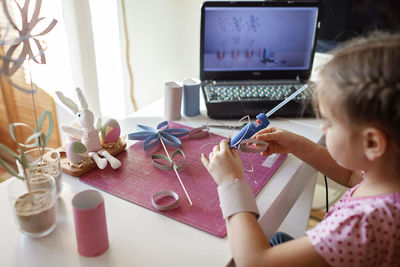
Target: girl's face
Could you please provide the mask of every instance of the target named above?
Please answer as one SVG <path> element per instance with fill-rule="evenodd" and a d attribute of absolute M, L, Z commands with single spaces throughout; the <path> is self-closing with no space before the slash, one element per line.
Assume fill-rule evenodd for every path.
<path fill-rule="evenodd" d="M 343 167 L 352 170 L 358 170 L 362 168 L 361 164 L 362 154 L 362 140 L 360 135 L 360 131 L 357 131 L 354 126 L 353 127 L 343 112 L 340 112 L 340 106 L 335 106 L 333 102 L 335 97 L 328 98 L 324 93 L 320 93 L 318 97 L 320 111 L 323 121 L 321 128 L 325 136 L 326 146 L 330 154 L 337 163 Z"/>

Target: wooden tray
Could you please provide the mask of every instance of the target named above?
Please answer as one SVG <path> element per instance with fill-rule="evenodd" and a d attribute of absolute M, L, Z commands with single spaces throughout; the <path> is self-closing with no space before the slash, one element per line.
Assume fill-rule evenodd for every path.
<path fill-rule="evenodd" d="M 62 172 L 71 176 L 78 177 L 80 177 L 88 172 L 93 169 L 98 167 L 93 159 L 89 159 L 89 161 L 88 165 L 82 168 L 75 167 L 70 165 L 68 160 L 66 156 L 66 152 L 64 151 L 60 151 L 60 161 Z M 120 141 L 122 145 L 118 147 L 112 148 L 108 148 L 106 149 L 110 154 L 114 156 L 122 152 L 126 149 L 126 141 L 122 138 L 121 137 Z"/>

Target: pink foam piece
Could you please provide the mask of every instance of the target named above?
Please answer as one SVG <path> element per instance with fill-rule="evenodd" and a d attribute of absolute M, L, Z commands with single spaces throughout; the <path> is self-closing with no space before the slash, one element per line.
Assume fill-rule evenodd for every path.
<path fill-rule="evenodd" d="M 88 257 L 92 257 L 100 255 L 106 251 L 109 246 L 104 204 L 104 201 L 100 193 L 94 190 L 86 190 L 75 195 L 72 201 L 76 236 L 78 248 L 78 252 L 82 255 Z"/>
<path fill-rule="evenodd" d="M 179 173 L 186 188 L 193 202 L 193 206 L 190 205 L 173 170 L 167 171 L 158 169 L 151 163 L 150 153 L 143 151 L 142 142 L 138 142 L 130 146 L 127 150 L 116 156 L 121 162 L 121 168 L 113 170 L 110 166 L 103 170 L 98 169 L 90 172 L 80 178 L 81 181 L 114 195 L 174 219 L 220 237 L 224 237 L 226 233 L 226 227 L 219 205 L 217 190 L 217 185 L 202 164 L 200 160 L 201 153 L 207 154 L 211 152 L 214 145 L 227 138 L 213 134 L 209 136 L 192 140 L 187 137 L 180 138 L 182 142 L 182 149 L 186 156 L 185 164 Z M 259 154 L 247 153 L 240 153 L 246 170 L 250 168 L 250 159 L 255 169 L 252 173 L 245 173 L 244 179 L 251 185 L 254 194 L 257 195 L 286 157 L 286 155 L 279 155 L 272 165 L 263 164 L 266 158 Z M 170 211 L 156 211 L 151 203 L 151 195 L 164 190 L 173 190 L 180 196 L 180 207 Z M 192 129 L 192 128 L 170 121 L 170 128 L 181 128 Z M 151 149 L 151 153 L 166 154 L 160 144 L 158 148 Z M 168 149 L 170 154 L 174 151 L 173 147 Z M 204 144 L 211 144 L 203 147 Z"/>

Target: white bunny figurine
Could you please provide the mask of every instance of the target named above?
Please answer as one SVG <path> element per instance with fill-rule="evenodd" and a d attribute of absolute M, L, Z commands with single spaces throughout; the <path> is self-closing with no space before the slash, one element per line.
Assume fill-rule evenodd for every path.
<path fill-rule="evenodd" d="M 73 138 L 82 140 L 81 141 L 86 147 L 90 157 L 92 157 L 95 162 L 100 169 L 104 169 L 106 166 L 108 161 L 113 169 L 119 168 L 121 166 L 121 162 L 110 154 L 107 150 L 102 150 L 102 145 L 101 147 L 98 129 L 94 128 L 94 116 L 92 112 L 88 109 L 88 105 L 86 101 L 85 97 L 80 88 L 76 88 L 76 93 L 81 105 L 81 109 L 79 109 L 76 103 L 69 98 L 64 96 L 62 92 L 58 91 L 56 93 L 61 102 L 73 112 L 81 128 L 81 129 L 76 128 L 64 125 L 60 125 L 62 130 Z M 105 158 L 100 158 L 99 155 L 103 156 Z"/>

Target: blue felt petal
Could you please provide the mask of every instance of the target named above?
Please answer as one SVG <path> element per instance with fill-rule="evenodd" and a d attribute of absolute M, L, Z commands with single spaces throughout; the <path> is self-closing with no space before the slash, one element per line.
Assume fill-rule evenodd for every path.
<path fill-rule="evenodd" d="M 136 127 L 138 131 L 144 131 L 142 130 L 147 131 L 152 131 L 150 132 L 155 133 L 157 132 L 156 129 L 153 128 L 148 126 L 138 124 Z"/>
<path fill-rule="evenodd" d="M 167 133 L 163 132 L 159 134 L 161 135 L 161 137 L 165 143 L 166 144 L 169 146 L 178 148 L 181 147 L 181 141 L 176 137 Z"/>
<path fill-rule="evenodd" d="M 182 129 L 174 128 L 170 128 L 172 129 L 167 129 L 162 131 L 172 135 L 176 137 L 182 137 L 188 134 L 189 132 L 189 130 L 187 129 Z"/>
<path fill-rule="evenodd" d="M 159 140 L 159 134 L 155 134 L 151 136 L 150 136 L 143 142 L 142 146 L 144 150 L 148 150 L 153 147 L 157 144 L 158 144 Z"/>
<path fill-rule="evenodd" d="M 160 123 L 159 123 L 157 127 L 158 130 L 165 126 L 167 126 L 166 129 L 168 129 L 168 121 L 164 121 Z"/>
<path fill-rule="evenodd" d="M 183 137 L 189 133 L 189 129 L 180 129 L 178 128 L 168 129 L 168 121 L 163 121 L 157 125 L 157 129 L 147 126 L 138 124 L 137 127 L 138 132 L 128 134 L 128 140 L 144 140 L 142 145 L 144 150 L 147 150 L 158 144 L 160 138 L 162 138 L 166 145 L 177 148 L 181 147 L 181 141 L 176 137 Z"/>
<path fill-rule="evenodd" d="M 140 131 L 142 132 L 137 132 L 128 134 L 128 140 L 143 140 L 149 137 L 150 136 L 155 134 L 154 132 L 148 131 Z"/>

